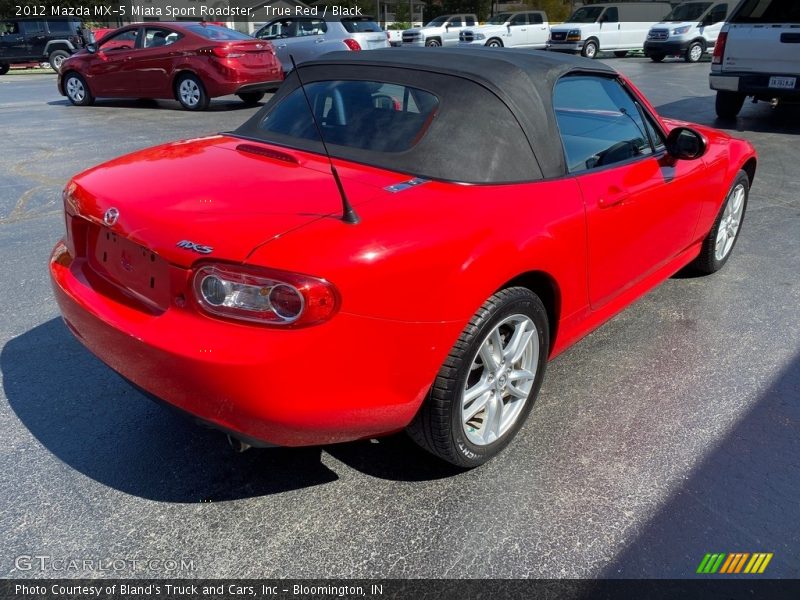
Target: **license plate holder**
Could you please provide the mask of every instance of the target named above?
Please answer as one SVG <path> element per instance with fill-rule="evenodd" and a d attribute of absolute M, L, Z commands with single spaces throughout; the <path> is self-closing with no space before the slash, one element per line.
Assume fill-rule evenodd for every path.
<path fill-rule="evenodd" d="M 776 89 L 795 89 L 797 77 L 771 76 L 769 80 L 768 88 Z"/>

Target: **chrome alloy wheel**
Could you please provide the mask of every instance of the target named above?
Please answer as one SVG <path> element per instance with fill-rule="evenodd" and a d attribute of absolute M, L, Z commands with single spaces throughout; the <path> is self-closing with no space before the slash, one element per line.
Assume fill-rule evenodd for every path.
<path fill-rule="evenodd" d="M 690 62 L 698 62 L 702 58 L 703 52 L 703 47 L 699 44 L 695 44 L 691 46 L 689 51 L 690 57 Z"/>
<path fill-rule="evenodd" d="M 723 260 L 728 254 L 733 246 L 741 224 L 744 208 L 746 192 L 743 184 L 739 183 L 732 191 L 728 199 L 721 219 L 718 228 L 715 245 L 715 259 L 719 261 Z"/>
<path fill-rule="evenodd" d="M 534 384 L 539 357 L 539 336 L 535 324 L 528 316 L 517 314 L 508 317 L 496 325 L 484 339 L 473 359 L 461 397 L 461 414 L 464 430 L 469 441 L 478 446 L 484 446 L 495 442 L 511 429 L 520 415 Z"/>
<path fill-rule="evenodd" d="M 184 104 L 191 107 L 195 106 L 199 103 L 201 95 L 201 91 L 197 83 L 194 80 L 186 78 L 180 83 L 179 90 L 180 97 Z"/>
<path fill-rule="evenodd" d="M 77 103 L 83 102 L 86 92 L 83 84 L 79 78 L 73 76 L 67 80 L 66 89 L 68 95 L 71 100 Z"/>

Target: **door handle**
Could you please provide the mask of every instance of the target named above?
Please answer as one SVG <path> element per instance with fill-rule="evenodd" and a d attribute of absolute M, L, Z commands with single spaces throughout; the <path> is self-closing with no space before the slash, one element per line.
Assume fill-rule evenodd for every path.
<path fill-rule="evenodd" d="M 315 40 L 315 44 L 323 43 L 325 41 L 324 37 L 323 39 L 319 39 Z"/>
<path fill-rule="evenodd" d="M 285 48 L 288 46 L 285 44 L 280 44 L 282 45 L 277 45 L 276 48 L 281 49 Z"/>
<path fill-rule="evenodd" d="M 617 188 L 610 188 L 605 196 L 600 198 L 598 202 L 598 207 L 601 209 L 609 208 L 623 204 L 629 197 L 628 193 L 623 192 Z"/>

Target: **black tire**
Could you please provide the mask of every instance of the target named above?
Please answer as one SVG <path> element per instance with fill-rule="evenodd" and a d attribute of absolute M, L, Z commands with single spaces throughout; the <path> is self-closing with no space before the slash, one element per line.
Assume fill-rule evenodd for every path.
<path fill-rule="evenodd" d="M 427 47 L 439 47 L 442 45 L 440 41 L 436 38 L 426 40 L 425 45 Z"/>
<path fill-rule="evenodd" d="M 425 401 L 407 430 L 411 438 L 424 449 L 444 460 L 459 467 L 472 468 L 481 465 L 497 454 L 509 444 L 524 423 L 534 403 L 544 377 L 549 347 L 549 328 L 546 310 L 539 297 L 525 287 L 514 287 L 499 291 L 487 300 L 470 321 L 449 353 Z M 531 319 L 538 335 L 539 352 L 533 383 L 527 398 L 513 424 L 493 442 L 485 445 L 476 445 L 469 440 L 462 419 L 462 393 L 472 372 L 471 367 L 487 337 L 501 322 L 513 315 L 525 316 Z"/>
<path fill-rule="evenodd" d="M 587 58 L 595 59 L 599 50 L 599 46 L 597 41 L 593 39 L 588 39 L 585 43 L 581 51 L 581 55 Z"/>
<path fill-rule="evenodd" d="M 488 47 L 503 47 L 503 45 L 502 41 L 496 38 L 491 38 L 493 39 L 488 40 L 485 45 Z"/>
<path fill-rule="evenodd" d="M 195 111 L 205 110 L 209 106 L 210 99 L 201 80 L 196 76 L 192 74 L 184 74 L 177 78 L 175 85 L 175 96 L 178 101 L 186 110 Z"/>
<path fill-rule="evenodd" d="M 56 72 L 58 72 L 60 67 L 64 60 L 70 56 L 69 52 L 62 50 L 56 50 L 51 52 L 48 58 L 49 63 L 52 69 Z"/>
<path fill-rule="evenodd" d="M 0 75 L 3 75 L 7 73 L 10 69 L 10 64 L 6 63 L 0 63 Z"/>
<path fill-rule="evenodd" d="M 63 88 L 70 103 L 77 106 L 88 106 L 93 104 L 95 99 L 88 85 L 81 75 L 75 72 L 69 72 L 64 77 L 62 84 Z"/>
<path fill-rule="evenodd" d="M 746 213 L 750 184 L 748 175 L 741 169 L 737 174 L 711 229 L 703 242 L 701 252 L 697 259 L 689 265 L 689 270 L 701 274 L 713 274 L 722 268 L 730 257 L 741 234 L 741 229 Z M 728 204 L 732 202 L 740 185 L 744 192 L 743 205 L 741 215 L 732 245 L 720 260 L 716 255 L 716 246 L 717 238 Z"/>
<path fill-rule="evenodd" d="M 716 113 L 720 119 L 728 120 L 732 120 L 736 119 L 742 108 L 746 97 L 745 95 L 737 92 L 723 91 L 717 91 L 716 101 L 715 105 Z"/>
<path fill-rule="evenodd" d="M 236 94 L 244 104 L 248 106 L 254 106 L 260 102 L 263 98 L 265 94 L 264 92 L 249 92 L 245 93 Z"/>
<path fill-rule="evenodd" d="M 690 63 L 695 63 L 699 62 L 702 58 L 704 52 L 704 48 L 702 42 L 696 41 L 691 43 L 684 54 L 684 58 L 685 62 Z"/>
<path fill-rule="evenodd" d="M 615 57 L 620 58 L 624 58 L 628 56 L 628 51 L 615 51 L 614 53 Z"/>
<path fill-rule="evenodd" d="M 663 61 L 666 57 L 666 55 L 662 54 L 652 54 L 651 53 L 650 58 L 653 62 L 659 63 Z"/>

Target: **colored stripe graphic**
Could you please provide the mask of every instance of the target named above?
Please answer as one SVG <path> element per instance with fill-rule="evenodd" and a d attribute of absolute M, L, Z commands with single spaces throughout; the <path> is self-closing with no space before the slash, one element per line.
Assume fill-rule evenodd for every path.
<path fill-rule="evenodd" d="M 739 553 L 706 553 L 696 571 L 699 574 L 738 574 L 742 573 L 747 574 L 762 574 L 774 555 L 773 553 Z"/>

